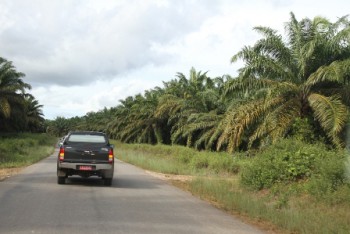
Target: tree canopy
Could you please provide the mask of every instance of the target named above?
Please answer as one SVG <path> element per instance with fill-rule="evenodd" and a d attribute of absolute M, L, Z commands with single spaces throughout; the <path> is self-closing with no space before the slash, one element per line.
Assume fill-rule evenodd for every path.
<path fill-rule="evenodd" d="M 5 132 L 17 132 L 30 131 L 34 132 L 45 131 L 43 114 L 41 109 L 43 106 L 30 94 L 26 91 L 31 89 L 31 86 L 23 81 L 25 74 L 17 71 L 12 62 L 0 57 L 0 133 Z"/>
<path fill-rule="evenodd" d="M 274 143 L 277 139 L 294 135 L 309 141 L 321 140 L 335 147 L 344 147 L 346 126 L 349 121 L 350 93 L 350 26 L 347 16 L 341 17 L 334 23 L 322 17 L 306 18 L 298 21 L 292 12 L 290 19 L 285 25 L 285 37 L 270 27 L 260 26 L 254 28 L 262 37 L 253 45 L 244 47 L 232 57 L 231 62 L 242 60 L 244 65 L 239 69 L 236 77 L 225 75 L 213 78 L 209 77 L 208 73 L 191 69 L 188 76 L 182 73 L 177 73 L 175 79 L 163 83 L 163 87 L 157 87 L 144 93 L 128 97 L 114 108 L 88 113 L 81 118 L 68 120 L 71 128 L 77 128 L 106 131 L 111 137 L 128 143 L 179 144 L 194 148 L 230 152 L 263 146 Z M 56 118 L 56 123 L 62 120 Z"/>

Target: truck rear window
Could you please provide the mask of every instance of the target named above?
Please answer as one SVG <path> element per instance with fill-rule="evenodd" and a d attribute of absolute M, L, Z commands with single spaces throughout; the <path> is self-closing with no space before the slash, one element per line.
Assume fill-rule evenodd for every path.
<path fill-rule="evenodd" d="M 68 141 L 68 142 L 75 143 L 73 142 L 90 143 L 106 143 L 106 140 L 104 136 L 100 135 L 89 135 L 85 134 L 83 135 L 73 134 L 69 136 Z"/>

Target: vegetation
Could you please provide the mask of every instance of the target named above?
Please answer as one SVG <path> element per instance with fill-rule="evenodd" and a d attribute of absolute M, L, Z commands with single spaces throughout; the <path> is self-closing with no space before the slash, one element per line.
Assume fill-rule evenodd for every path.
<path fill-rule="evenodd" d="M 270 28 L 261 26 L 253 28 L 263 37 L 252 46 L 246 46 L 232 57 L 232 62 L 242 59 L 244 63 L 237 77 L 226 76 L 211 78 L 205 73 L 191 69 L 188 78 L 182 73 L 177 73 L 176 78 L 168 82 L 164 82 L 164 87 L 157 87 L 121 101 L 119 106 L 94 113 L 90 112 L 86 116 L 67 119 L 59 117 L 51 123 L 50 130 L 57 134 L 62 134 L 71 128 L 106 131 L 112 138 L 128 143 L 177 144 L 203 150 L 235 152 L 241 150 L 258 149 L 269 145 L 284 137 L 297 136 L 311 143 L 321 141 L 335 148 L 345 147 L 346 124 L 349 120 L 350 92 L 350 29 L 347 17 L 342 17 L 333 23 L 322 17 L 306 18 L 299 21 L 291 12 L 290 21 L 286 23 L 286 38 Z"/>
<path fill-rule="evenodd" d="M 265 142 L 270 141 L 274 142 L 278 139 L 287 135 L 294 123 L 295 118 L 309 119 L 311 126 L 317 134 L 324 132 L 326 136 L 335 146 L 340 147 L 345 142 L 341 138 L 341 134 L 348 119 L 348 112 L 350 101 L 349 73 L 350 69 L 350 48 L 349 44 L 350 34 L 349 22 L 345 16 L 333 24 L 324 18 L 317 17 L 312 20 L 306 18 L 299 22 L 292 13 L 290 21 L 286 24 L 287 38 L 283 38 L 273 29 L 266 27 L 256 27 L 255 29 L 263 35 L 263 39 L 259 40 L 255 45 L 246 47 L 232 57 L 232 62 L 242 58 L 246 65 L 241 69 L 239 78 L 231 81 L 228 85 L 227 93 L 237 93 L 246 95 L 249 100 L 237 108 L 229 112 L 227 121 L 237 119 L 232 126 L 226 127 L 222 138 L 228 142 L 230 151 L 238 147 L 244 136 L 248 137 L 248 142 L 251 146 L 255 141 Z"/>
<path fill-rule="evenodd" d="M 32 95 L 26 92 L 26 90 L 30 90 L 31 86 L 23 81 L 24 74 L 17 71 L 10 61 L 0 57 L 0 133 L 9 132 L 22 132 L 26 131 L 35 132 L 45 132 L 43 114 L 41 109 L 43 106 L 38 103 Z"/>
<path fill-rule="evenodd" d="M 243 61 L 243 65 L 236 78 L 229 75 L 212 78 L 205 72 L 190 69 L 188 77 L 182 73 L 177 73 L 175 79 L 163 83 L 163 87 L 157 87 L 120 101 L 118 106 L 96 112 L 89 112 L 85 116 L 70 118 L 59 117 L 51 121 L 46 121 L 48 134 L 61 137 L 71 130 L 90 130 L 106 132 L 111 138 L 116 139 L 116 157 L 144 168 L 164 173 L 194 176 L 199 178 L 184 184 L 187 189 L 229 211 L 246 214 L 254 219 L 267 221 L 291 233 L 347 233 L 349 229 L 350 189 L 350 157 L 348 151 L 350 144 L 350 23 L 346 15 L 333 23 L 323 17 L 305 18 L 299 21 L 292 12 L 289 21 L 285 25 L 286 36 L 282 36 L 275 30 L 268 27 L 258 26 L 253 29 L 263 36 L 253 46 L 245 46 L 232 57 L 231 62 Z M 31 87 L 22 81 L 24 74 L 16 71 L 11 62 L 0 58 L 0 132 L 41 131 L 45 126 L 41 110 L 42 106 L 25 91 Z M 0 141 L 0 168 L 29 164 L 27 154 L 36 155 L 21 150 L 40 145 L 44 138 L 38 140 L 20 137 L 15 141 L 7 136 Z"/>
<path fill-rule="evenodd" d="M 113 141 L 116 147 L 115 154 L 116 157 L 122 160 L 139 166 L 146 169 L 163 173 L 181 175 L 216 175 L 231 176 L 237 174 L 241 166 L 241 161 L 245 158 L 242 153 L 242 156 L 233 157 L 229 154 L 224 152 L 218 153 L 204 151 L 200 152 L 194 149 L 182 146 L 177 146 L 155 145 L 155 146 L 144 144 L 123 144 L 117 141 Z"/>
<path fill-rule="evenodd" d="M 57 138 L 44 134 L 32 134 L 45 131 L 45 121 L 42 110 L 43 106 L 30 94 L 26 91 L 31 89 L 31 86 L 23 81 L 24 73 L 18 72 L 10 61 L 0 57 L 0 169 L 27 166 L 49 155 L 53 150 L 53 145 Z M 29 133 L 24 134 L 23 132 L 33 132 Z"/>
<path fill-rule="evenodd" d="M 29 133 L 23 134 L 0 134 L 0 169 L 5 168 L 13 168 L 26 166 L 34 163 L 44 158 L 53 153 L 55 143 L 57 142 L 57 138 L 47 134 L 37 133 Z"/>
<path fill-rule="evenodd" d="M 180 146 L 151 145 L 147 144 L 123 144 L 119 142 L 113 142 L 116 146 L 115 153 L 118 158 L 149 170 L 170 174 L 181 174 L 195 177 L 195 179 L 182 182 L 174 181 L 175 184 L 187 189 L 196 195 L 213 203 L 224 210 L 247 217 L 254 223 L 259 222 L 264 227 L 282 230 L 292 233 L 347 233 L 350 227 L 349 221 L 350 199 L 350 182 L 346 177 L 344 159 L 350 156 L 341 150 L 330 150 L 320 143 L 314 144 L 307 144 L 297 139 L 281 139 L 272 146 L 258 152 L 260 157 L 247 157 L 246 153 L 236 153 L 232 156 L 227 153 L 199 152 L 191 148 Z M 169 174 L 167 178 L 173 178 Z"/>
<path fill-rule="evenodd" d="M 77 129 L 104 131 L 112 138 L 122 142 L 116 144 L 116 157 L 147 169 L 170 174 L 178 174 L 200 177 L 184 185 L 192 192 L 212 201 L 228 210 L 246 214 L 256 219 L 261 219 L 294 233 L 345 233 L 349 228 L 350 160 L 346 150 L 350 145 L 350 23 L 346 15 L 333 22 L 322 17 L 306 18 L 299 21 L 292 12 L 286 25 L 284 37 L 272 28 L 260 26 L 254 28 L 262 37 L 255 44 L 244 47 L 232 57 L 231 62 L 244 61 L 235 78 L 229 75 L 212 78 L 205 72 L 191 69 L 188 76 L 179 72 L 174 79 L 163 83 L 163 87 L 157 87 L 120 101 L 118 106 L 96 112 L 89 112 L 85 116 L 66 119 L 60 116 L 48 123 L 48 132 L 61 137 L 70 130 Z"/>

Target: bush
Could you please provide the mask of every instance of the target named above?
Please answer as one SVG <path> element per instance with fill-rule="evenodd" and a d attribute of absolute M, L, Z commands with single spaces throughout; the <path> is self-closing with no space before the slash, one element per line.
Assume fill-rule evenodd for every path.
<path fill-rule="evenodd" d="M 347 158 L 345 153 L 328 151 L 323 157 L 318 157 L 315 163 L 315 168 L 314 172 L 309 181 L 307 185 L 307 189 L 309 193 L 319 198 L 325 199 L 331 201 L 332 201 L 336 192 L 343 189 L 347 186 L 346 184 L 348 183 L 346 170 L 347 170 L 345 161 L 346 162 Z"/>
<path fill-rule="evenodd" d="M 273 184 L 282 182 L 287 183 L 302 180 L 311 177 L 312 173 L 315 169 L 316 158 L 322 157 L 322 156 L 326 151 L 325 147 L 321 145 L 308 145 L 299 140 L 293 139 L 282 139 L 281 141 L 267 149 L 259 155 L 252 159 L 252 162 L 245 167 L 241 175 L 241 180 L 242 184 L 247 186 L 256 190 L 260 190 L 264 188 L 270 188 Z"/>

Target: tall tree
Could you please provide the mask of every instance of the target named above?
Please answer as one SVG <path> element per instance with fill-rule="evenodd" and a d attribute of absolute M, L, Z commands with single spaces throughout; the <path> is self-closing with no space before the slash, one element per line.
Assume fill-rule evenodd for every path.
<path fill-rule="evenodd" d="M 18 130 L 24 130 L 25 125 L 17 126 L 21 121 L 21 119 L 25 118 L 25 113 L 22 111 L 25 110 L 25 90 L 32 87 L 21 79 L 25 76 L 23 73 L 17 71 L 11 62 L 5 59 L 0 57 L 0 130 L 5 130 L 9 131 Z M 19 117 L 22 116 L 22 117 L 16 120 L 14 119 Z"/>
<path fill-rule="evenodd" d="M 27 129 L 32 132 L 37 132 L 44 131 L 44 128 L 43 130 L 45 120 L 43 116 L 44 116 L 42 111 L 43 105 L 40 105 L 38 101 L 31 95 L 27 95 L 25 99 L 26 107 L 26 121 Z"/>
<path fill-rule="evenodd" d="M 121 100 L 121 105 L 118 106 L 113 120 L 108 126 L 110 134 L 121 140 L 127 142 L 148 143 L 152 144 L 159 143 L 168 143 L 170 138 L 167 132 L 167 126 L 166 121 L 160 117 L 155 116 L 155 111 L 158 105 L 159 98 L 163 93 L 163 89 L 157 87 L 154 89 L 145 91 L 144 95 L 139 94 L 134 97 L 129 97 L 125 100 Z"/>
<path fill-rule="evenodd" d="M 10 117 L 11 111 L 11 103 L 23 103 L 23 94 L 25 93 L 25 89 L 31 89 L 31 86 L 23 81 L 22 77 L 26 76 L 21 72 L 17 72 L 15 68 L 12 64 L 13 63 L 5 59 L 0 57 L 0 114 L 6 118 Z"/>
<path fill-rule="evenodd" d="M 203 143 L 196 142 L 212 124 L 207 123 L 203 124 L 196 120 L 198 116 L 202 116 L 202 120 L 208 119 L 210 116 L 204 117 L 204 113 L 208 113 L 217 108 L 219 99 L 217 88 L 213 79 L 207 76 L 207 73 L 198 72 L 193 68 L 191 68 L 188 79 L 183 73 L 177 73 L 177 79 L 171 81 L 165 84 L 166 88 L 165 93 L 160 99 L 158 107 L 156 112 L 156 116 L 162 116 L 168 118 L 168 125 L 171 126 L 171 137 L 172 143 L 180 144 L 184 144 L 188 146 L 198 146 Z M 211 113 L 216 115 L 215 111 Z"/>
<path fill-rule="evenodd" d="M 272 142 L 288 133 L 296 118 L 308 118 L 323 130 L 334 145 L 340 147 L 343 143 L 340 134 L 344 129 L 348 117 L 350 98 L 350 25 L 347 17 L 343 17 L 332 23 L 323 17 L 316 17 L 312 20 L 306 18 L 298 21 L 292 12 L 286 26 L 287 38 L 283 39 L 275 30 L 267 27 L 255 27 L 256 31 L 262 34 L 263 38 L 256 42 L 254 46 L 247 46 L 232 57 L 232 62 L 242 59 L 245 63 L 244 67 L 239 70 L 239 78 L 228 83 L 227 88 L 227 94 L 234 92 L 240 92 L 245 101 L 240 107 L 229 110 L 223 120 L 223 131 L 218 142 L 218 148 L 226 144 L 230 152 L 238 148 L 245 137 L 251 146 L 255 141 L 266 142 Z"/>

